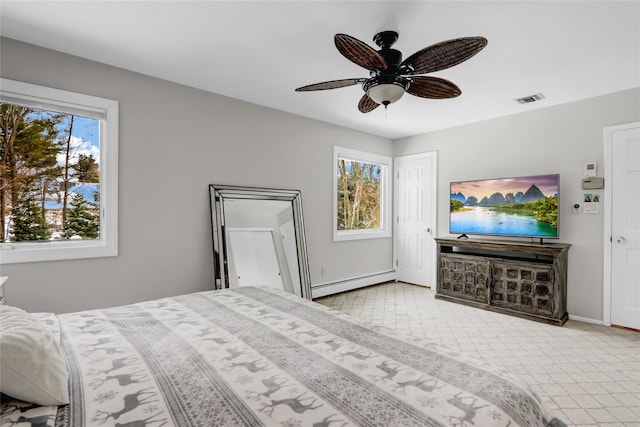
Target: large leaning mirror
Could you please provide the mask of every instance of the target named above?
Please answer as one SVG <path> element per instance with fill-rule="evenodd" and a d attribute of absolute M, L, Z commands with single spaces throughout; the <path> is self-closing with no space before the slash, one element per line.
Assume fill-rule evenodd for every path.
<path fill-rule="evenodd" d="M 216 289 L 232 288 L 244 286 L 268 286 L 280 289 L 307 299 L 311 299 L 310 278 L 303 222 L 301 192 L 297 190 L 246 187 L 211 184 L 210 193 L 213 251 Z"/>

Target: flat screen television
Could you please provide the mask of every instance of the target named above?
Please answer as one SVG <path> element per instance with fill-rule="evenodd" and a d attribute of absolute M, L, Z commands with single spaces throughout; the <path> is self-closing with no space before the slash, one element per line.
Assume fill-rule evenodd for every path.
<path fill-rule="evenodd" d="M 464 235 L 472 234 L 477 235 L 503 236 L 548 239 L 555 239 L 559 237 L 558 226 L 559 174 L 452 182 L 450 184 L 450 233 Z"/>

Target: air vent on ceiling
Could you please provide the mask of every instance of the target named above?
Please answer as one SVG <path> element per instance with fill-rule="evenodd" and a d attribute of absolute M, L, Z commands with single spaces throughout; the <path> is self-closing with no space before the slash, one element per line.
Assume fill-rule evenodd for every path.
<path fill-rule="evenodd" d="M 514 100 L 520 104 L 525 104 L 530 103 L 544 99 L 546 99 L 544 95 L 540 93 L 539 93 L 531 95 L 516 99 Z"/>

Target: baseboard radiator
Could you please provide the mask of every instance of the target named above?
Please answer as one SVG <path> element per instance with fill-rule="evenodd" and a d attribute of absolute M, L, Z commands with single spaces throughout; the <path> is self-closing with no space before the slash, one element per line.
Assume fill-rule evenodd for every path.
<path fill-rule="evenodd" d="M 368 275 L 331 282 L 312 285 L 312 298 L 317 298 L 368 286 L 395 280 L 396 276 L 395 270 L 375 273 Z"/>

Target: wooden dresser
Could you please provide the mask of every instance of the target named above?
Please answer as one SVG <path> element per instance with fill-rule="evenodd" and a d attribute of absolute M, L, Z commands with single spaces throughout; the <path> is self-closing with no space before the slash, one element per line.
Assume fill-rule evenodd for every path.
<path fill-rule="evenodd" d="M 438 279 L 435 298 L 466 304 L 476 307 L 562 326 L 568 318 L 566 310 L 568 251 L 571 245 L 560 243 L 526 243 L 494 240 L 441 238 L 436 238 L 438 249 Z"/>

